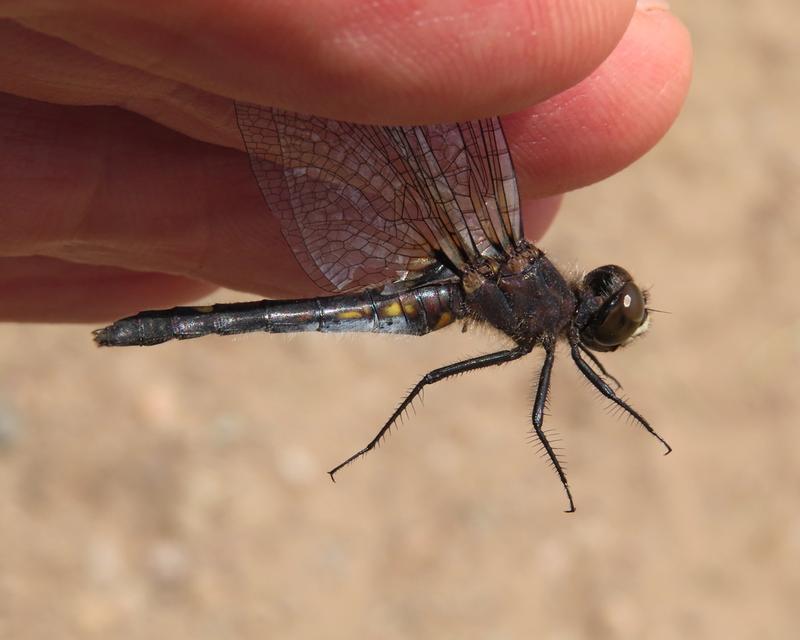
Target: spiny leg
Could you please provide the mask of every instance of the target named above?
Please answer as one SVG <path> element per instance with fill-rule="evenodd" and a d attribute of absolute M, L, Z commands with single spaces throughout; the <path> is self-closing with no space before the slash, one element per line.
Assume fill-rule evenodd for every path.
<path fill-rule="evenodd" d="M 551 373 L 554 361 L 555 345 L 545 345 L 545 357 L 540 374 L 532 414 L 533 427 L 537 436 L 561 481 L 567 495 L 569 503 L 568 513 L 575 511 L 574 503 L 564 470 L 551 444 L 548 440 L 543 430 L 544 413 L 549 390 Z"/>
<path fill-rule="evenodd" d="M 602 380 L 599 376 L 581 357 L 579 343 L 571 343 L 571 350 L 572 357 L 576 365 L 583 374 L 601 394 L 610 400 L 626 412 L 632 417 L 644 428 L 652 435 L 663 444 L 666 449 L 665 455 L 669 454 L 672 450 L 670 446 L 650 425 L 647 420 L 622 399 L 618 397 L 607 383 Z"/>
<path fill-rule="evenodd" d="M 328 472 L 335 482 L 335 474 L 344 467 L 373 449 L 413 401 L 426 386 L 458 374 L 478 369 L 501 364 L 515 360 L 530 352 L 532 347 L 524 346 L 518 346 L 513 349 L 501 351 L 472 358 L 445 366 L 434 370 L 428 373 L 414 386 L 391 416 L 374 437 L 367 445 Z"/>
<path fill-rule="evenodd" d="M 607 371 L 595 354 L 583 345 L 579 343 L 579 348 L 594 364 L 599 370 L 602 375 L 612 381 L 616 385 L 617 389 L 622 389 L 621 383 L 612 375 Z"/>

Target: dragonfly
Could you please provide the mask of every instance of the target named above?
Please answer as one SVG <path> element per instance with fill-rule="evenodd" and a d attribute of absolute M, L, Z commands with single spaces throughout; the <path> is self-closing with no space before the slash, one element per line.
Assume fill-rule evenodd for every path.
<path fill-rule="evenodd" d="M 558 476 L 572 513 L 576 507 L 561 458 L 543 427 L 557 343 L 565 341 L 577 370 L 603 395 L 659 441 L 669 454 L 671 447 L 618 392 L 620 385 L 607 371 L 594 352 L 612 352 L 646 333 L 651 318 L 647 292 L 637 285 L 628 271 L 618 265 L 605 265 L 575 277 L 565 277 L 539 248 L 524 237 L 515 169 L 499 117 L 457 123 L 422 126 L 368 126 L 323 118 L 237 101 L 236 120 L 268 215 L 277 216 L 284 236 L 305 273 L 328 295 L 316 298 L 219 304 L 140 312 L 94 332 L 95 343 L 102 346 L 144 346 L 214 334 L 318 332 L 374 332 L 422 336 L 458 322 L 484 325 L 506 337 L 509 348 L 448 364 L 424 374 L 368 443 L 328 472 L 330 477 L 377 446 L 425 387 L 462 373 L 513 362 L 541 347 L 544 353 L 531 414 L 531 434 Z"/>

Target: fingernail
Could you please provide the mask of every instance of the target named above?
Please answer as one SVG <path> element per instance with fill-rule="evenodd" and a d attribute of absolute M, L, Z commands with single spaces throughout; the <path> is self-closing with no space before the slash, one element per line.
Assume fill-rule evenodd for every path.
<path fill-rule="evenodd" d="M 669 2 L 666 0 L 637 0 L 637 10 L 644 11 L 657 10 L 657 9 L 669 11 L 670 9 Z"/>

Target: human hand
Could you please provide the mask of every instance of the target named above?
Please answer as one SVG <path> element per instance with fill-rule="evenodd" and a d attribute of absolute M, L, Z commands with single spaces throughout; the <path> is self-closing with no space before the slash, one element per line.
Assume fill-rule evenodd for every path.
<path fill-rule="evenodd" d="M 689 86 L 690 44 L 682 24 L 658 6 L 633 11 L 633 0 L 514 0 L 497 4 L 474 0 L 432 0 L 411 5 L 397 0 L 369 4 L 356 0 L 298 0 L 240 4 L 198 0 L 151 6 L 145 3 L 85 1 L 61 4 L 8 0 L 0 5 L 0 158 L 0 318 L 8 320 L 97 321 L 139 310 L 183 303 L 222 285 L 275 297 L 300 297 L 318 293 L 295 261 L 275 219 L 266 212 L 235 123 L 233 98 L 344 120 L 388 124 L 462 120 L 502 113 L 519 181 L 528 236 L 538 239 L 556 212 L 560 193 L 610 176 L 640 156 L 661 137 L 676 116 Z"/>

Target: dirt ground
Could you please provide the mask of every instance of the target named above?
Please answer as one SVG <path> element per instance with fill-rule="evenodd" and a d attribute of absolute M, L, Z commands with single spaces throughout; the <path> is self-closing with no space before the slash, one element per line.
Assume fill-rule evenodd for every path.
<path fill-rule="evenodd" d="M 490 336 L 448 330 L 424 339 L 380 337 L 268 336 L 205 340 L 140 350 L 101 352 L 92 346 L 87 327 L 1 326 L 0 336 L 0 638 L 215 638 L 557 638 L 793 638 L 800 623 L 800 295 L 800 162 L 799 5 L 796 0 L 676 2 L 672 5 L 693 30 L 697 65 L 692 93 L 681 119 L 659 147 L 619 176 L 571 196 L 541 246 L 565 265 L 619 262 L 652 287 L 653 304 L 672 313 L 657 316 L 646 340 L 605 360 L 640 409 L 675 448 L 668 458 L 644 432 L 611 414 L 560 352 L 549 423 L 563 436 L 578 513 L 564 515 L 565 499 L 556 478 L 525 439 L 537 358 L 451 381 L 427 392 L 425 402 L 384 447 L 330 483 L 324 471 L 365 442 L 421 372 L 497 344 Z"/>

